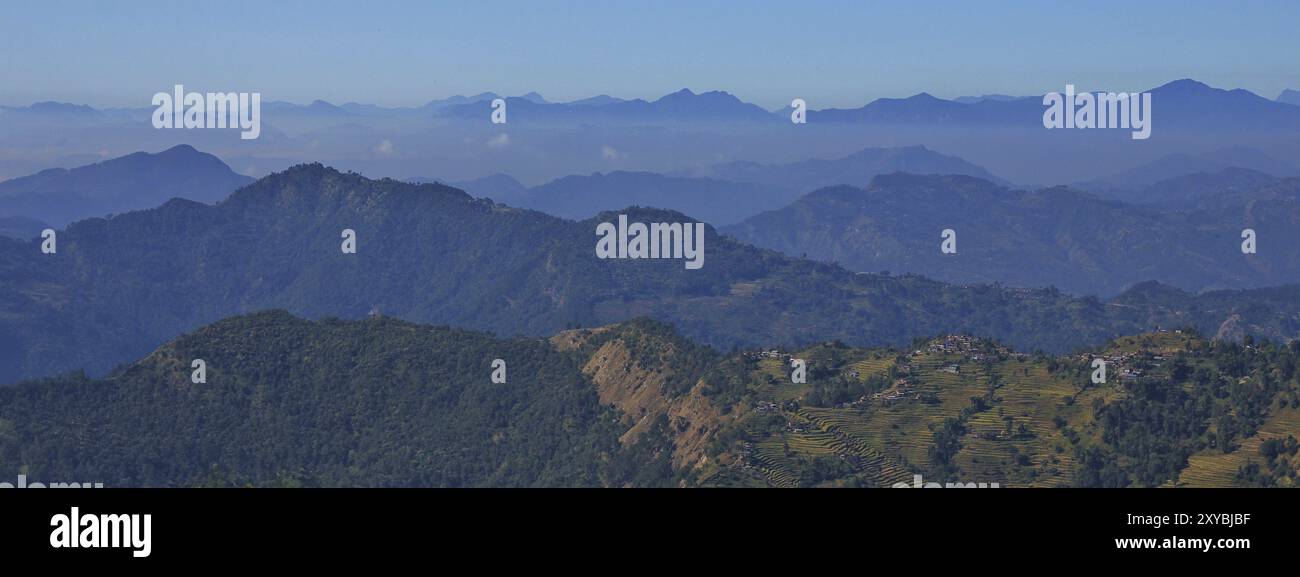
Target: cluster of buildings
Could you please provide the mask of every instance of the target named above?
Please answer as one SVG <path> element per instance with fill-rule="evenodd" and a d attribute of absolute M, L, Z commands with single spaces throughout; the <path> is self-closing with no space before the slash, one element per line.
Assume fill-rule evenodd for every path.
<path fill-rule="evenodd" d="M 927 352 L 938 354 L 957 354 L 975 352 L 978 348 L 977 338 L 967 335 L 949 335 L 942 338 L 931 341 L 927 348 Z M 919 356 L 922 351 L 915 351 L 913 356 Z"/>
<path fill-rule="evenodd" d="M 889 389 L 873 393 L 870 400 L 885 406 L 891 405 L 897 402 L 908 400 L 920 400 L 920 393 L 913 390 L 910 383 L 907 378 L 897 378 Z M 861 403 L 864 407 L 867 402 L 866 396 L 855 403 Z"/>
<path fill-rule="evenodd" d="M 985 361 L 991 354 L 1002 357 L 1013 356 L 1020 358 L 1026 358 L 1025 354 L 1015 353 L 1002 346 L 995 346 L 990 354 L 987 344 L 981 342 L 979 338 L 967 335 L 949 335 L 930 342 L 925 351 L 917 350 L 912 353 L 913 358 L 925 353 L 951 355 L 963 355 L 966 360 L 979 363 Z"/>
<path fill-rule="evenodd" d="M 1075 357 L 1080 363 L 1089 364 L 1095 359 L 1102 359 L 1106 364 L 1108 374 L 1118 375 L 1123 379 L 1135 379 L 1140 377 L 1145 373 L 1138 366 L 1137 358 L 1148 353 L 1147 351 L 1126 353 L 1095 355 L 1084 353 Z M 1155 354 L 1150 357 L 1150 366 L 1158 367 L 1168 358 L 1163 355 Z"/>
<path fill-rule="evenodd" d="M 764 359 L 772 359 L 785 360 L 789 359 L 793 356 L 788 353 L 783 353 L 777 349 L 771 349 L 771 350 L 743 353 L 747 358 Z"/>
<path fill-rule="evenodd" d="M 761 414 L 774 414 L 780 411 L 776 403 L 768 401 L 760 401 L 753 408 L 754 412 Z"/>

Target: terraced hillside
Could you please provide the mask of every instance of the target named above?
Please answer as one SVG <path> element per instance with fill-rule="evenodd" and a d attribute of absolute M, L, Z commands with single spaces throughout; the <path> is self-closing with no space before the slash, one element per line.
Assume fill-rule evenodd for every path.
<path fill-rule="evenodd" d="M 700 470 L 700 483 L 729 486 L 887 486 L 912 482 L 914 474 L 936 482 L 996 483 L 1000 486 L 1228 486 L 1236 484 L 1293 484 L 1294 436 L 1300 436 L 1300 403 L 1297 399 L 1296 365 L 1298 346 L 1217 343 L 1177 330 L 1119 338 L 1100 350 L 1064 357 L 1020 354 L 982 339 L 959 335 L 915 343 L 911 350 L 854 349 L 831 343 L 796 351 L 767 350 L 740 354 L 730 360 L 733 374 L 711 378 L 731 380 L 730 388 L 713 392 L 719 398 L 734 397 L 733 420 L 714 440 L 712 466 Z M 807 383 L 791 383 L 791 359 L 807 361 Z M 1093 383 L 1094 358 L 1106 362 L 1105 383 Z M 1272 460 L 1261 454 L 1261 445 L 1273 438 Z M 1265 470 L 1252 476 L 1252 462 Z"/>

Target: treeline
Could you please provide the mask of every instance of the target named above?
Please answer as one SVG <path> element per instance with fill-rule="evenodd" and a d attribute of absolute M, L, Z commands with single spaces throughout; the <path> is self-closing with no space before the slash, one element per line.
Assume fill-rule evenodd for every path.
<path fill-rule="evenodd" d="M 23 472 L 34 480 L 103 482 L 106 486 L 270 485 L 307 486 L 606 486 L 672 484 L 674 476 L 667 460 L 672 447 L 661 426 L 629 448 L 618 443 L 617 413 L 599 403 L 593 384 L 580 372 L 576 356 L 560 353 L 543 340 L 499 340 L 480 333 L 411 324 L 381 317 L 360 321 L 303 321 L 280 311 L 226 319 L 167 345 L 145 359 L 100 381 L 77 375 L 0 388 L 0 471 Z M 499 358 L 507 362 L 507 383 L 493 383 L 491 362 Z M 206 384 L 191 383 L 193 358 L 206 361 Z"/>

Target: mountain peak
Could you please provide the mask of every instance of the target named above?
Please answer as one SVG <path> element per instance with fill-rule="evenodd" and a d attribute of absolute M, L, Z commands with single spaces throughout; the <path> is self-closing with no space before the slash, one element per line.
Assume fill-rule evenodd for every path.
<path fill-rule="evenodd" d="M 1204 83 L 1190 78 L 1184 78 L 1169 82 L 1152 90 L 1154 91 L 1183 94 L 1220 91 Z"/>
<path fill-rule="evenodd" d="M 330 109 L 335 109 L 339 108 L 339 107 L 327 101 L 320 99 L 315 99 L 308 105 L 313 108 Z"/>
<path fill-rule="evenodd" d="M 942 99 L 936 97 L 932 95 L 927 92 L 921 92 L 912 96 L 905 98 L 906 101 L 923 102 L 941 101 Z"/>
<path fill-rule="evenodd" d="M 521 96 L 520 98 L 539 104 L 547 104 L 548 102 L 542 95 L 535 91 L 531 91 Z"/>
<path fill-rule="evenodd" d="M 615 97 L 605 94 L 598 95 L 565 103 L 571 106 L 601 106 L 626 102 L 625 99 Z"/>
<path fill-rule="evenodd" d="M 66 170 L 48 171 L 0 182 L 0 196 L 5 198 L 0 214 L 25 216 L 61 226 L 83 219 L 122 213 L 154 207 L 176 196 L 205 203 L 218 202 L 240 187 L 252 182 L 251 178 L 236 173 L 217 157 L 197 150 L 188 144 L 181 144 L 156 153 L 138 152 Z"/>
<path fill-rule="evenodd" d="M 683 88 L 679 90 L 663 96 L 655 101 L 656 104 L 675 102 L 681 102 L 690 100 L 699 95 L 687 88 Z"/>
<path fill-rule="evenodd" d="M 232 204 L 285 206 L 303 203 L 310 206 L 315 204 L 349 206 L 358 211 L 377 209 L 407 210 L 394 204 L 385 206 L 390 200 L 399 204 L 411 198 L 433 195 L 445 199 L 472 200 L 471 196 L 462 190 L 440 183 L 427 183 L 417 184 L 388 178 L 369 179 L 356 172 L 346 172 L 315 162 L 294 165 L 280 172 L 273 173 L 233 193 L 227 201 Z"/>
<path fill-rule="evenodd" d="M 323 178 L 337 176 L 342 176 L 342 173 L 333 167 L 327 166 L 319 162 L 295 164 L 280 172 L 269 175 L 262 180 L 268 179 L 274 176 L 281 175 L 308 176 L 318 178 Z"/>
<path fill-rule="evenodd" d="M 700 222 L 695 218 L 676 210 L 644 206 L 629 206 L 624 209 L 603 211 L 588 220 L 595 222 L 612 222 L 617 221 L 619 215 L 626 215 L 629 221 L 652 222 Z M 714 228 L 706 224 L 706 229 Z"/>
<path fill-rule="evenodd" d="M 743 102 L 738 98 L 729 92 L 721 90 L 713 90 L 696 93 L 687 88 L 684 88 L 662 97 L 656 102 L 673 101 L 683 101 L 692 99 L 727 100 L 725 101 Z"/>
<path fill-rule="evenodd" d="M 180 144 L 156 153 L 139 152 L 114 160 L 133 159 L 139 162 L 149 162 L 166 164 L 174 168 L 187 167 L 197 169 L 202 168 L 210 171 L 214 174 L 227 174 L 234 177 L 251 182 L 251 178 L 236 173 L 223 161 L 215 155 L 201 151 L 188 144 Z M 216 199 L 200 199 L 206 202 Z"/>
<path fill-rule="evenodd" d="M 207 153 L 202 153 L 189 144 L 178 144 L 157 154 L 161 155 L 170 155 L 174 156 L 183 155 L 192 155 L 205 154 Z"/>
<path fill-rule="evenodd" d="M 51 101 L 44 101 L 34 103 L 24 109 L 20 108 L 14 110 L 24 110 L 31 113 L 65 117 L 90 117 L 100 114 L 100 111 L 88 105 Z"/>

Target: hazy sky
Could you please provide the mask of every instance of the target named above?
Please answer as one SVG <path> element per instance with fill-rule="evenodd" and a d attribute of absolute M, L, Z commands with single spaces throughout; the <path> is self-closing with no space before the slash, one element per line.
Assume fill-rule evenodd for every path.
<path fill-rule="evenodd" d="M 651 99 L 686 86 L 696 91 L 720 89 L 772 109 L 801 96 L 814 108 L 858 106 L 877 97 L 907 96 L 924 90 L 941 97 L 988 93 L 1030 94 L 1062 89 L 1067 81 L 1088 89 L 1143 90 L 1176 78 L 1192 77 L 1218 87 L 1246 88 L 1271 98 L 1284 88 L 1300 88 L 1300 1 L 1154 0 L 1101 2 L 1007 1 L 896 2 L 787 0 L 587 1 L 312 2 L 258 1 L 76 2 L 45 0 L 8 3 L 0 20 L 0 103 L 16 106 L 47 99 L 104 106 L 149 107 L 152 94 L 180 82 L 195 90 L 262 92 L 264 100 L 362 102 L 389 105 L 416 105 L 450 95 L 492 91 L 513 95 L 535 90 L 552 100 L 569 100 L 600 93 Z"/>

